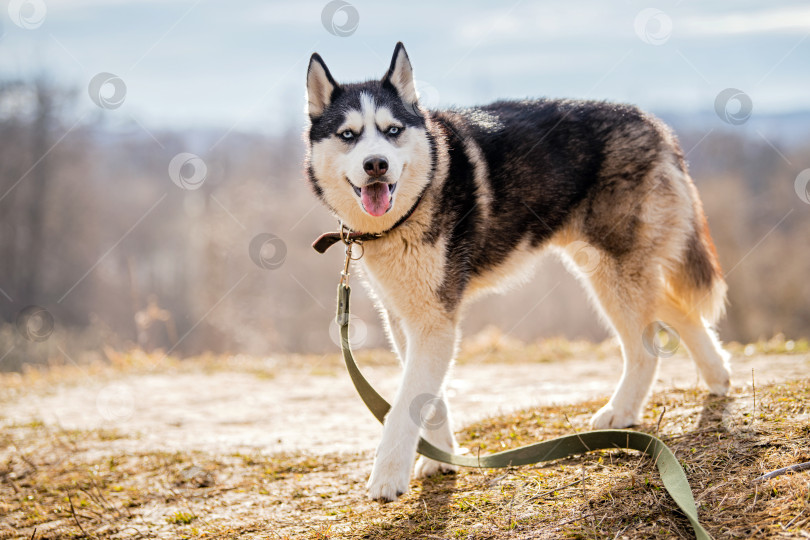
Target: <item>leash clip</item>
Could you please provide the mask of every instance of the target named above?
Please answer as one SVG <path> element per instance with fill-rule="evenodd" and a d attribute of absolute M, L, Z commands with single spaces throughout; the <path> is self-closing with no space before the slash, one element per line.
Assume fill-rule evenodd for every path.
<path fill-rule="evenodd" d="M 340 240 L 345 244 L 346 248 L 345 252 L 346 254 L 339 284 L 347 289 L 349 285 L 349 268 L 351 260 L 360 260 L 364 254 L 364 248 L 361 240 L 351 238 L 350 232 L 341 221 L 340 226 Z M 352 249 L 355 244 L 361 247 L 361 251 L 358 257 L 352 257 Z"/>
<path fill-rule="evenodd" d="M 345 288 L 348 288 L 349 284 L 349 266 L 352 259 L 352 242 L 343 240 L 346 245 L 345 253 L 346 253 L 343 270 L 341 272 L 341 276 L 339 284 L 340 285 Z"/>

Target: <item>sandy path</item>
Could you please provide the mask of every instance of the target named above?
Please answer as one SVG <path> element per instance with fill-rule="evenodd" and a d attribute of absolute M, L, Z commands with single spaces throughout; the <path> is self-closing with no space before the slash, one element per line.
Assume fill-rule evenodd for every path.
<path fill-rule="evenodd" d="M 374 449 L 380 428 L 356 395 L 347 375 L 339 368 L 316 374 L 300 368 L 279 368 L 273 378 L 259 377 L 248 371 L 185 370 L 180 373 L 120 376 L 104 381 L 91 379 L 78 384 L 56 385 L 41 393 L 28 392 L 16 399 L 0 401 L 0 426 L 37 420 L 68 429 L 112 428 L 132 436 L 104 443 L 106 451 L 165 450 L 202 450 L 216 452 L 270 452 L 304 450 L 317 453 Z M 598 362 L 574 360 L 553 363 L 457 365 L 448 390 L 456 426 L 504 411 L 538 405 L 570 403 L 609 395 L 619 378 L 619 359 Z M 734 384 L 751 385 L 751 369 L 755 368 L 757 385 L 808 376 L 810 372 L 810 355 L 736 357 L 734 364 Z M 698 377 L 690 360 L 678 357 L 663 361 L 656 388 L 693 387 Z M 370 367 L 363 370 L 384 396 L 394 395 L 399 369 L 392 367 Z"/>

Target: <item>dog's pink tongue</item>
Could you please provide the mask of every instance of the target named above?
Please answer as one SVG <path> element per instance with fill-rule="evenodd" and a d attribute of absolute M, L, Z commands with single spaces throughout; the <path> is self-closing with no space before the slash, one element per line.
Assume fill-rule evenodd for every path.
<path fill-rule="evenodd" d="M 390 203 L 390 192 L 387 184 L 378 182 L 361 188 L 361 201 L 366 211 L 371 215 L 377 217 L 382 216 L 389 209 Z"/>

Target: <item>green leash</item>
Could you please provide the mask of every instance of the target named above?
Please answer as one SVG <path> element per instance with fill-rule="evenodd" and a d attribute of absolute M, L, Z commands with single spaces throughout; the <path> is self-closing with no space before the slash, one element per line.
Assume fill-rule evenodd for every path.
<path fill-rule="evenodd" d="M 478 457 L 455 455 L 437 448 L 420 437 L 417 452 L 426 457 L 444 463 L 468 467 L 485 468 L 499 468 L 531 464 L 559 459 L 596 450 L 619 448 L 641 451 L 654 459 L 665 488 L 690 522 L 698 540 L 713 540 L 699 522 L 696 506 L 687 478 L 675 455 L 661 440 L 649 434 L 626 430 L 597 430 L 557 438 L 513 449 Z M 391 406 L 379 395 L 361 373 L 354 359 L 349 342 L 349 312 L 350 290 L 348 283 L 348 266 L 351 259 L 351 250 L 347 249 L 347 256 L 341 281 L 338 287 L 337 323 L 340 327 L 341 347 L 345 363 L 357 392 L 374 416 L 382 423 Z"/>

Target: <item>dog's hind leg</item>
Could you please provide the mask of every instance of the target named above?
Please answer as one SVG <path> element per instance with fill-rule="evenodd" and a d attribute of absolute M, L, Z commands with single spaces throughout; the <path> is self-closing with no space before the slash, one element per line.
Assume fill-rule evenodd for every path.
<path fill-rule="evenodd" d="M 621 343 L 624 364 L 622 376 L 612 397 L 592 418 L 591 423 L 594 428 L 623 428 L 639 423 L 642 408 L 652 386 L 658 367 L 658 358 L 655 352 L 644 346 L 643 335 L 645 327 L 653 321 L 654 308 L 662 283 L 655 274 L 655 266 L 640 258 L 637 264 L 616 261 L 612 256 L 603 255 L 597 268 L 589 277 L 593 292 L 606 317 L 615 331 Z"/>
<path fill-rule="evenodd" d="M 407 490 L 414 461 L 420 431 L 430 432 L 429 426 L 448 424 L 435 432 L 446 433 L 450 430 L 448 417 L 442 417 L 443 412 L 441 406 L 444 402 L 441 396 L 444 379 L 455 352 L 456 342 L 456 323 L 445 316 L 423 310 L 415 321 L 403 321 L 407 339 L 407 355 L 401 384 L 384 424 L 382 440 L 377 450 L 372 473 L 367 485 L 370 498 L 375 499 L 393 500 Z"/>
<path fill-rule="evenodd" d="M 674 327 L 681 340 L 686 346 L 711 392 L 716 395 L 727 395 L 730 385 L 729 353 L 723 349 L 715 333 L 695 311 L 687 312 L 675 298 L 668 296 L 667 301 L 660 306 L 657 316 L 661 321 Z"/>
<path fill-rule="evenodd" d="M 709 229 L 696 194 L 694 192 L 695 218 L 693 228 L 680 257 L 674 260 L 667 275 L 667 293 L 659 308 L 659 318 L 664 322 L 674 326 L 685 344 L 709 388 L 713 394 L 724 395 L 729 391 L 730 382 L 729 354 L 722 348 L 716 335 L 710 326 L 715 323 L 724 311 L 727 286 L 723 278 L 716 252 L 709 233 Z"/>

